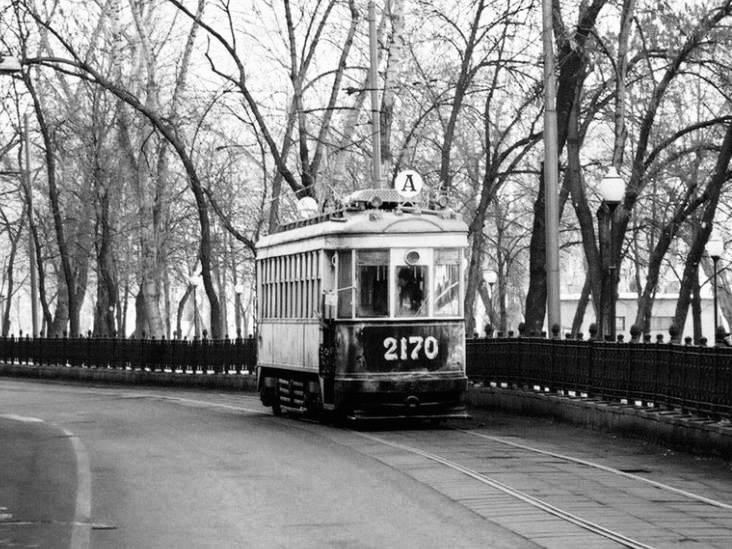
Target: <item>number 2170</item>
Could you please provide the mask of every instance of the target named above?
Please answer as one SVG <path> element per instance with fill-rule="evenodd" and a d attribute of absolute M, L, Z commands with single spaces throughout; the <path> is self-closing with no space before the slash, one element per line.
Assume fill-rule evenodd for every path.
<path fill-rule="evenodd" d="M 403 360 L 418 360 L 424 357 L 430 360 L 434 359 L 438 356 L 439 350 L 438 340 L 433 336 L 429 336 L 425 338 L 421 336 L 410 336 L 400 338 L 390 337 L 384 338 L 383 345 L 385 349 L 384 359 L 388 361 Z"/>

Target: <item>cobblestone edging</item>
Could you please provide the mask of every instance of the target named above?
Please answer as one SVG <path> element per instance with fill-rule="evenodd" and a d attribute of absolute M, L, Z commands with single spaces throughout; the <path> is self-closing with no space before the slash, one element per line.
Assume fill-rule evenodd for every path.
<path fill-rule="evenodd" d="M 663 410 L 585 398 L 572 397 L 526 390 L 473 385 L 468 389 L 467 402 L 474 407 L 499 409 L 506 412 L 555 418 L 560 421 L 595 429 L 630 435 L 690 452 L 719 455 L 732 460 L 732 423 L 725 421 L 714 421 L 671 410 Z M 129 385 L 210 388 L 222 390 L 256 391 L 256 377 L 252 374 L 196 374 L 74 367 L 38 366 L 0 363 L 0 375 L 50 380 L 62 380 Z"/>
<path fill-rule="evenodd" d="M 629 435 L 672 447 L 686 452 L 717 455 L 732 460 L 732 423 L 728 420 L 716 421 L 684 413 L 678 410 L 664 410 L 630 404 L 603 401 L 595 399 L 543 393 L 527 389 L 474 386 L 468 392 L 467 400 L 471 406 L 498 409 L 505 412 L 554 418 L 560 421 L 599 430 Z"/>

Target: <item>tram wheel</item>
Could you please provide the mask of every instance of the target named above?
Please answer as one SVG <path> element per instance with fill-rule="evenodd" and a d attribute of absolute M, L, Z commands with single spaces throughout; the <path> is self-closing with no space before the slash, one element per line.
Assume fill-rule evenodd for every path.
<path fill-rule="evenodd" d="M 281 404 L 279 387 L 278 382 L 275 386 L 272 404 L 272 410 L 274 416 L 282 416 L 282 409 Z"/>
<path fill-rule="evenodd" d="M 281 416 L 282 414 L 282 409 L 280 404 L 279 401 L 274 403 L 273 403 L 272 407 L 273 415 L 276 416 Z"/>

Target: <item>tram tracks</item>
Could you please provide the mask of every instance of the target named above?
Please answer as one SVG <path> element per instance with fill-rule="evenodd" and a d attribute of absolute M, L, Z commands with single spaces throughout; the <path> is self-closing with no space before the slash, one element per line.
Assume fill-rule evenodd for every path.
<path fill-rule="evenodd" d="M 353 431 L 357 435 L 375 442 L 409 453 L 417 455 L 455 471 L 494 489 L 519 500 L 537 509 L 581 528 L 593 534 L 598 535 L 625 547 L 637 549 L 648 549 L 653 546 L 646 544 L 570 512 L 539 498 L 533 496 L 449 459 L 421 449 L 390 441 L 375 435 Z M 467 433 L 471 432 L 460 430 Z"/>
<path fill-rule="evenodd" d="M 679 477 L 678 482 L 692 484 L 686 489 L 565 453 L 540 448 L 525 440 L 516 441 L 464 428 L 440 429 L 438 438 L 430 435 L 436 431 L 351 432 L 356 436 L 400 453 L 401 457 L 387 455 L 372 447 L 367 453 L 429 485 L 488 519 L 544 547 L 618 546 L 635 548 L 680 545 L 696 547 L 729 547 L 732 542 L 732 506 L 721 498 L 697 493 L 706 483 Z M 453 471 L 485 489 L 456 489 L 423 473 L 429 466 L 409 462 L 405 455 L 411 455 Z"/>
<path fill-rule="evenodd" d="M 463 429 L 457 430 L 468 435 L 488 440 L 504 445 L 563 460 L 610 473 L 636 481 L 648 484 L 657 488 L 680 495 L 693 500 L 699 501 L 708 505 L 732 511 L 732 505 L 710 498 L 671 486 L 639 475 L 586 460 L 559 453 L 544 450 L 514 442 L 501 437 L 498 437 Z"/>

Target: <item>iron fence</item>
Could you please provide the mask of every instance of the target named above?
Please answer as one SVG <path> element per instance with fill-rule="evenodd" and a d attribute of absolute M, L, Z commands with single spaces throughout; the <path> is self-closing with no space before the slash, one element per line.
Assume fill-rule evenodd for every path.
<path fill-rule="evenodd" d="M 472 381 L 535 389 L 544 392 L 582 395 L 616 401 L 639 402 L 718 417 L 732 418 L 732 349 L 661 343 L 629 343 L 531 338 L 487 338 L 466 340 L 466 373 Z M 37 338 L 0 337 L 0 361 L 10 363 L 141 370 L 150 372 L 238 374 L 253 372 L 256 365 L 256 342 L 254 338 L 173 340 L 169 339 L 132 339 L 87 337 Z"/>
<path fill-rule="evenodd" d="M 26 338 L 5 337 L 0 339 L 0 361 L 10 363 L 141 370 L 186 373 L 190 372 L 226 374 L 240 374 L 254 371 L 256 363 L 256 344 L 254 338 L 177 340 L 169 339 L 132 339 L 85 337 L 39 338 Z"/>
<path fill-rule="evenodd" d="M 695 346 L 666 343 L 628 343 L 530 338 L 488 338 L 467 340 L 467 374 L 470 380 L 502 386 L 525 387 L 544 392 L 593 397 L 608 400 L 671 408 L 716 417 L 732 418 L 732 348 Z"/>

